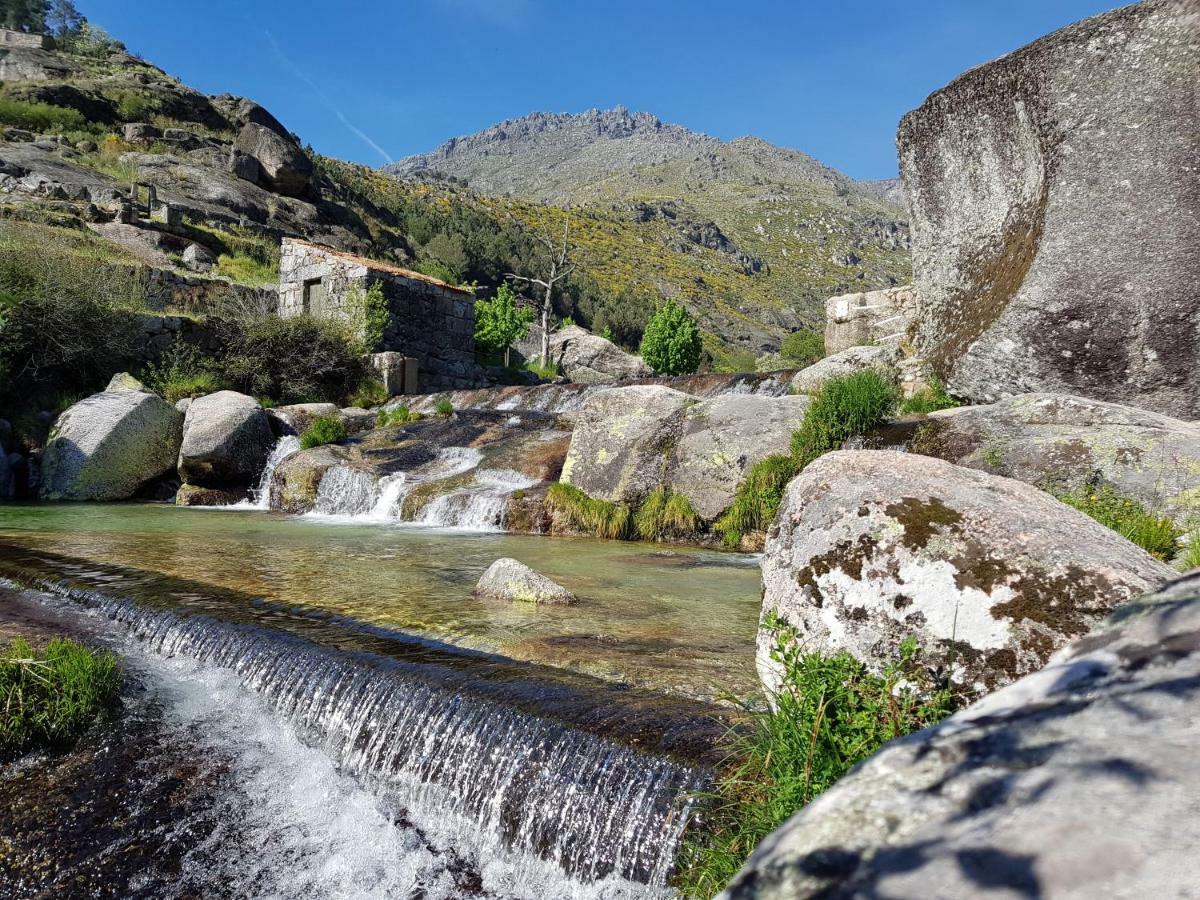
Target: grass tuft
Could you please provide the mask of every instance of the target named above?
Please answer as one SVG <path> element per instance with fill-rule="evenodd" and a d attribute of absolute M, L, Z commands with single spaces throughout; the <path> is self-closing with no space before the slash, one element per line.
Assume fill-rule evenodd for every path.
<path fill-rule="evenodd" d="M 761 460 L 753 465 L 740 485 L 730 508 L 715 522 L 715 529 L 723 533 L 725 545 L 735 548 L 739 546 L 744 535 L 765 530 L 773 520 L 780 504 L 787 485 L 797 473 L 798 469 L 792 457 L 784 455 L 774 455 Z"/>
<path fill-rule="evenodd" d="M 359 387 L 350 400 L 350 405 L 362 409 L 368 409 L 379 406 L 387 402 L 390 398 L 386 388 L 382 383 L 374 378 L 368 377 Z"/>
<path fill-rule="evenodd" d="M 401 405 L 391 410 L 381 410 L 377 413 L 376 422 L 376 427 L 392 427 L 405 425 L 423 419 L 422 414 L 411 411 L 406 405 Z"/>
<path fill-rule="evenodd" d="M 763 626 L 771 630 L 775 642 L 770 657 L 783 673 L 773 710 L 743 705 L 750 714 L 749 727 L 732 730 L 726 738 L 729 757 L 708 800 L 708 814 L 685 836 L 677 885 L 685 897 L 708 898 L 720 892 L 740 869 L 755 846 L 794 813 L 891 740 L 936 723 L 954 710 L 951 692 L 930 683 L 919 663 L 916 641 L 903 642 L 898 656 L 877 676 L 847 652 L 830 655 L 805 651 L 794 629 L 770 615 Z"/>
<path fill-rule="evenodd" d="M 435 410 L 436 414 L 444 417 L 448 417 L 452 415 L 454 411 L 454 407 L 451 401 L 445 398 L 438 401 L 435 405 Z"/>
<path fill-rule="evenodd" d="M 1200 568 L 1200 526 L 1190 532 L 1183 550 L 1177 562 L 1178 567 L 1180 571 L 1187 572 Z"/>
<path fill-rule="evenodd" d="M 37 747 L 56 749 L 68 747 L 100 716 L 115 705 L 119 693 L 120 673 L 116 656 L 109 652 L 92 650 L 72 640 L 56 639 L 37 652 L 24 639 L 16 639 L 0 652 L 0 753 L 18 753 Z"/>
<path fill-rule="evenodd" d="M 624 505 L 592 498 L 575 486 L 560 482 L 550 486 L 547 495 L 547 503 L 555 513 L 563 518 L 569 527 L 598 537 L 610 539 L 625 539 L 631 535 L 632 518 L 630 509 Z"/>
<path fill-rule="evenodd" d="M 904 400 L 900 408 L 902 414 L 925 414 L 945 409 L 956 408 L 963 405 L 948 394 L 944 384 L 935 377 L 930 377 L 927 387 Z"/>
<path fill-rule="evenodd" d="M 898 389 L 892 380 L 875 369 L 867 369 L 828 381 L 814 396 L 800 428 L 794 433 L 792 441 L 792 455 L 799 471 L 823 454 L 837 449 L 851 436 L 863 434 L 885 421 L 895 408 L 899 395 Z"/>
<path fill-rule="evenodd" d="M 301 448 L 307 450 L 315 447 L 339 442 L 347 437 L 347 431 L 343 422 L 338 418 L 330 416 L 321 416 L 314 419 L 301 435 L 300 442 Z"/>
<path fill-rule="evenodd" d="M 703 523 L 686 496 L 659 485 L 639 506 L 633 518 L 635 530 L 639 536 L 646 540 L 659 541 L 671 538 L 682 538 L 694 534 L 700 530 Z"/>
<path fill-rule="evenodd" d="M 1168 561 L 1176 555 L 1182 531 L 1170 518 L 1156 515 L 1148 510 L 1134 498 L 1121 494 L 1108 484 L 1087 484 L 1071 492 L 1053 493 L 1056 498 L 1086 514 L 1161 560 Z"/>

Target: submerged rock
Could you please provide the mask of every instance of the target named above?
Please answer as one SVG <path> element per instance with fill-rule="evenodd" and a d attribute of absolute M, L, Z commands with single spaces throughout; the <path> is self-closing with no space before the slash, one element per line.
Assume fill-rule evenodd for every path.
<path fill-rule="evenodd" d="M 1152 510 L 1162 510 L 1184 524 L 1191 516 L 1200 516 L 1200 425 L 1135 408 L 1068 395 L 1048 394 L 1024 394 L 989 405 L 954 409 L 933 413 L 918 431 L 912 450 L 962 465 L 1019 479 L 1039 487 L 1073 490 L 1087 483 L 1105 482 Z"/>
<path fill-rule="evenodd" d="M 1173 570 L 1104 526 L 1027 484 L 916 455 L 889 451 L 838 451 L 819 458 L 790 483 L 768 538 L 763 561 L 764 614 L 774 613 L 798 632 L 797 639 L 829 651 L 846 650 L 875 669 L 897 656 L 902 640 L 914 636 L 935 666 L 944 666 L 953 681 L 968 692 L 987 692 L 1042 667 L 1054 650 L 1081 636 L 1118 605 L 1171 579 Z M 775 636 L 766 628 L 760 628 L 757 659 L 760 675 L 770 690 L 777 684 L 776 664 L 769 658 Z"/>
<path fill-rule="evenodd" d="M 910 203 L 917 312 L 914 343 L 954 394 L 982 403 L 1029 391 L 1063 392 L 1138 405 L 1184 419 L 1200 418 L 1200 253 L 1200 200 L 1192 167 L 1200 118 L 1195 94 L 1200 62 L 1200 15 L 1193 0 L 1147 0 L 1071 25 L 998 60 L 976 67 L 937 92 L 902 120 L 897 138 L 902 175 Z"/>
<path fill-rule="evenodd" d="M 172 406 L 131 379 L 138 387 L 117 386 L 71 405 L 55 422 L 41 460 L 40 496 L 47 500 L 105 501 L 126 499 L 133 496 L 142 486 L 170 472 L 174 466 L 182 437 L 183 416 Z M 128 383 L 114 378 L 114 384 L 124 385 Z"/>
<path fill-rule="evenodd" d="M 246 486 L 256 482 L 275 442 L 266 414 L 254 398 L 232 391 L 221 391 L 194 400 L 187 408 L 182 445 L 179 452 L 178 471 L 184 483 L 214 487 Z"/>
<path fill-rule="evenodd" d="M 248 499 L 248 491 L 230 488 L 211 488 L 188 484 L 182 484 L 175 493 L 174 502 L 179 506 L 221 506 L 232 505 Z"/>
<path fill-rule="evenodd" d="M 1188 896 L 1200 882 L 1200 858 L 1195 851 L 1200 820 L 1200 757 L 1195 752 L 1197 703 L 1200 699 L 1200 575 L 1194 575 L 1150 596 L 1121 607 L 1102 628 L 1056 654 L 1045 669 L 1021 679 L 932 728 L 891 743 L 767 837 L 722 896 L 726 900 L 788 900 L 811 897 L 967 897 L 1011 895 L 1063 898 Z"/>
<path fill-rule="evenodd" d="M 497 599 L 538 604 L 568 604 L 576 601 L 575 596 L 565 588 L 515 559 L 502 558 L 495 561 L 481 577 L 475 589 L 476 595 Z"/>

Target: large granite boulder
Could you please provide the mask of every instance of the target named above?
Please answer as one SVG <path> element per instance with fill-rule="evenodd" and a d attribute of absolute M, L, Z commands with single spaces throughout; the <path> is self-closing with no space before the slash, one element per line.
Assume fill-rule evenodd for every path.
<path fill-rule="evenodd" d="M 253 122 L 247 122 L 239 133 L 234 146 L 237 151 L 258 161 L 261 180 L 273 191 L 287 196 L 298 197 L 308 192 L 313 172 L 311 162 L 298 145 L 267 127 Z"/>
<path fill-rule="evenodd" d="M 856 346 L 838 351 L 799 371 L 791 379 L 791 390 L 797 393 L 812 393 L 817 391 L 831 379 L 846 376 L 866 369 L 873 368 L 885 373 L 891 373 L 895 371 L 896 350 L 893 346 Z"/>
<path fill-rule="evenodd" d="M 1099 897 L 1188 897 L 1200 882 L 1200 762 L 1196 708 L 1200 699 L 1200 573 L 1119 609 L 1105 626 L 1056 654 L 1047 667 L 1003 689 L 934 727 L 888 745 L 766 838 L 724 893 L 723 900 L 793 900 L 812 897 L 1036 897 L 1089 899 Z"/>
<path fill-rule="evenodd" d="M 1171 579 L 1173 570 L 1104 526 L 1032 486 L 924 456 L 891 451 L 839 451 L 820 457 L 790 483 L 767 540 L 763 562 L 764 618 L 772 612 L 797 630 L 797 639 L 830 651 L 846 650 L 874 668 L 895 657 L 904 638 L 915 637 L 929 659 L 966 692 L 987 692 L 1042 667 L 1054 650 L 1084 634 L 1116 606 Z M 778 672 L 771 656 L 775 635 L 765 626 L 759 632 L 758 661 L 760 675 L 769 689 L 777 687 Z"/>
<path fill-rule="evenodd" d="M 667 480 L 673 445 L 681 426 L 681 412 L 698 401 L 686 393 L 658 385 L 639 385 L 601 390 L 589 397 L 577 419 L 561 479 L 598 499 L 621 502 L 639 499 Z"/>
<path fill-rule="evenodd" d="M 697 514 L 708 522 L 714 520 L 732 504 L 739 485 L 752 465 L 770 455 L 789 453 L 792 433 L 800 426 L 811 400 L 803 395 L 776 397 L 728 394 L 697 402 L 684 410 L 681 429 L 673 447 L 667 480 L 670 487 L 688 498 Z"/>
<path fill-rule="evenodd" d="M 485 572 L 478 582 L 475 591 L 478 596 L 515 602 L 539 604 L 570 604 L 576 601 L 575 596 L 564 587 L 519 561 L 509 558 L 502 558 L 495 561 Z"/>
<path fill-rule="evenodd" d="M 312 423 L 316 419 L 322 417 L 338 418 L 341 412 L 335 404 L 326 402 L 314 402 L 274 407 L 266 411 L 271 423 L 273 431 L 278 435 L 301 435 Z"/>
<path fill-rule="evenodd" d="M 54 423 L 41 459 L 42 470 L 39 494 L 45 500 L 104 501 L 129 499 L 144 485 L 170 472 L 174 466 L 182 436 L 183 416 L 170 404 L 126 376 L 114 378 L 112 387 L 70 406 Z"/>
<path fill-rule="evenodd" d="M 294 453 L 282 460 L 274 470 L 269 488 L 269 506 L 273 509 L 297 514 L 310 512 L 315 508 L 320 484 L 327 472 L 334 468 L 345 464 L 347 456 L 343 448 L 333 445 L 324 445 Z"/>
<path fill-rule="evenodd" d="M 824 334 L 826 354 L 835 354 L 853 347 L 880 344 L 896 345 L 906 336 L 915 308 L 915 297 L 912 287 L 905 286 L 841 295 L 829 298 L 826 302 L 826 325 Z"/>
<path fill-rule="evenodd" d="M 962 465 L 1014 478 L 1040 487 L 1073 490 L 1085 484 L 1104 482 L 1153 510 L 1165 511 L 1181 523 L 1200 516 L 1200 423 L 1185 422 L 1145 410 L 1068 395 L 1048 394 L 1023 394 L 989 405 L 946 410 L 932 414 L 919 430 L 913 444 L 914 452 L 934 456 Z"/>
<path fill-rule="evenodd" d="M 256 483 L 275 442 L 267 415 L 254 398 L 232 391 L 219 391 L 193 400 L 186 412 L 183 438 L 178 459 L 178 472 L 184 483 L 209 487 L 225 487 L 244 486 Z"/>
<path fill-rule="evenodd" d="M 551 360 L 572 383 L 599 384 L 628 379 L 653 377 L 653 371 L 639 356 L 626 352 L 612 342 L 581 327 L 572 325 L 552 333 L 549 340 Z M 517 349 L 528 358 L 541 354 L 541 328 L 530 329 L 530 334 Z"/>
<path fill-rule="evenodd" d="M 1072 25 L 961 76 L 904 118 L 897 134 L 902 176 L 910 201 L 917 305 L 914 343 L 954 394 L 982 403 L 1029 391 L 1052 391 L 1131 403 L 1183 419 L 1200 419 L 1200 195 L 1194 169 L 1200 108 L 1196 101 L 1196 74 L 1200 69 L 1200 12 L 1194 0 L 1147 0 Z"/>

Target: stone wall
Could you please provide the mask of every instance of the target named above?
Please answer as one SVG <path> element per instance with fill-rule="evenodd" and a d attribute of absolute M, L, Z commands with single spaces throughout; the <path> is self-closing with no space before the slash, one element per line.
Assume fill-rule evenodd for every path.
<path fill-rule="evenodd" d="M 207 355 L 220 349 L 220 345 L 214 333 L 203 324 L 185 316 L 175 315 L 152 315 L 144 314 L 138 316 L 140 331 L 137 352 L 141 362 L 156 362 L 177 342 L 192 345 Z"/>
<path fill-rule="evenodd" d="M 236 318 L 243 314 L 275 314 L 278 300 L 275 287 L 259 288 L 236 284 L 216 278 L 191 277 L 166 269 L 149 268 L 147 276 L 146 291 L 146 303 L 149 308 L 158 311 L 169 309 L 178 310 L 195 315 L 207 315 Z"/>
<path fill-rule="evenodd" d="M 474 358 L 474 295 L 417 273 L 298 240 L 285 238 L 281 250 L 278 314 L 285 318 L 305 313 L 306 284 L 320 293 L 310 295 L 311 314 L 349 320 L 353 314 L 347 303 L 352 294 L 378 284 L 389 304 L 390 316 L 379 351 L 393 351 L 418 360 L 420 390 L 427 391 L 458 389 L 476 386 L 482 380 Z"/>
<path fill-rule="evenodd" d="M 53 40 L 48 36 L 43 34 L 29 33 L 7 29 L 0 29 L 0 49 L 14 47 L 49 50 L 53 48 Z"/>
<path fill-rule="evenodd" d="M 826 301 L 826 320 L 825 339 L 826 353 L 831 355 L 851 347 L 878 344 L 898 344 L 908 331 L 915 309 L 914 293 L 910 285 L 881 290 L 835 296 Z"/>

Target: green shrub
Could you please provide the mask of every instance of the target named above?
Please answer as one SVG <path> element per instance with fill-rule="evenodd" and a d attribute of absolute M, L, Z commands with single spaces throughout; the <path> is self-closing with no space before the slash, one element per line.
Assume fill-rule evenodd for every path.
<path fill-rule="evenodd" d="M 925 414 L 936 411 L 961 406 L 960 402 L 951 397 L 946 391 L 944 384 L 935 377 L 931 377 L 926 387 L 909 398 L 905 399 L 901 405 L 900 410 L 902 414 Z"/>
<path fill-rule="evenodd" d="M 681 856 L 680 889 L 686 897 L 708 898 L 719 892 L 736 873 L 757 844 L 780 824 L 889 741 L 936 723 L 954 710 L 951 693 L 930 683 L 919 662 L 915 641 L 904 642 L 898 655 L 879 677 L 846 652 L 829 655 L 804 650 L 794 630 L 772 616 L 763 623 L 774 635 L 771 659 L 783 672 L 774 710 L 749 707 L 750 727 L 731 732 L 727 738 L 729 757 L 708 800 L 709 810 L 706 825 L 688 834 Z"/>
<path fill-rule="evenodd" d="M 351 319 L 352 326 L 359 336 L 363 353 L 375 353 L 383 341 L 390 318 L 389 306 L 379 282 L 374 282 L 365 290 L 356 285 L 347 295 L 346 307 Z"/>
<path fill-rule="evenodd" d="M 443 398 L 435 404 L 435 413 L 444 417 L 448 417 L 452 415 L 454 411 L 453 403 L 448 399 Z"/>
<path fill-rule="evenodd" d="M 550 486 L 547 495 L 547 505 L 571 528 L 587 534 L 609 539 L 623 539 L 629 537 L 631 525 L 631 514 L 628 506 L 591 498 L 577 487 L 560 482 Z"/>
<path fill-rule="evenodd" d="M 774 519 L 787 485 L 799 470 L 792 456 L 776 455 L 767 457 L 754 464 L 738 488 L 733 503 L 715 524 L 715 529 L 723 534 L 725 543 L 733 548 L 739 546 L 744 535 L 758 531 L 764 531 Z"/>
<path fill-rule="evenodd" d="M 785 337 L 781 345 L 780 354 L 788 361 L 798 367 L 806 367 L 820 360 L 826 355 L 824 338 L 823 334 L 813 331 L 796 331 Z"/>
<path fill-rule="evenodd" d="M 329 416 L 319 416 L 313 420 L 300 436 L 300 445 L 302 449 L 310 449 L 315 447 L 339 442 L 347 437 L 347 430 L 340 418 Z"/>
<path fill-rule="evenodd" d="M 801 426 L 792 437 L 792 455 L 799 471 L 823 454 L 839 448 L 851 436 L 863 434 L 885 421 L 895 407 L 898 397 L 898 391 L 893 381 L 873 368 L 829 380 L 813 398 Z"/>
<path fill-rule="evenodd" d="M 376 422 L 377 427 L 396 427 L 419 421 L 423 418 L 421 414 L 412 411 L 404 404 L 390 410 L 380 410 L 377 415 Z"/>
<path fill-rule="evenodd" d="M 533 359 L 527 360 L 522 367 L 523 370 L 533 374 L 542 380 L 552 381 L 560 375 L 557 364 L 544 364 L 538 356 Z"/>
<path fill-rule="evenodd" d="M 1175 557 L 1182 531 L 1170 518 L 1155 515 L 1135 499 L 1121 494 L 1108 484 L 1086 484 L 1071 492 L 1062 493 L 1052 492 L 1061 501 L 1083 512 L 1159 559 L 1166 561 Z"/>
<path fill-rule="evenodd" d="M 378 379 L 368 377 L 358 388 L 350 400 L 350 405 L 362 409 L 368 409 L 382 405 L 390 399 L 387 389 Z"/>
<path fill-rule="evenodd" d="M 26 101 L 8 97 L 0 97 L 0 123 L 37 132 L 74 131 L 86 129 L 88 123 L 85 117 L 77 110 L 34 101 Z"/>
<path fill-rule="evenodd" d="M 120 685 L 120 674 L 116 656 L 109 652 L 94 651 L 72 640 L 56 639 L 36 653 L 24 639 L 16 639 L 0 652 L 0 753 L 13 754 L 35 747 L 60 748 L 69 746 L 99 717 L 116 704 Z"/>
<path fill-rule="evenodd" d="M 221 390 L 221 382 L 211 367 L 211 361 L 204 359 L 195 347 L 177 339 L 158 361 L 147 365 L 141 376 L 144 383 L 165 399 L 173 403 L 181 399 L 206 395 Z"/>
<path fill-rule="evenodd" d="M 218 375 L 234 389 L 255 396 L 266 396 L 285 404 L 318 401 L 341 402 L 352 394 L 368 375 L 366 364 L 359 353 L 357 339 L 343 323 L 303 316 L 284 319 L 268 314 L 241 321 L 224 320 L 215 326 L 226 349 L 217 364 Z"/>
<path fill-rule="evenodd" d="M 684 538 L 695 534 L 702 527 L 702 521 L 693 508 L 686 496 L 659 486 L 652 491 L 638 507 L 633 519 L 635 529 L 638 535 L 645 540 L 658 541 L 670 538 Z"/>
<path fill-rule="evenodd" d="M 654 315 L 646 326 L 640 346 L 640 353 L 646 363 L 659 375 L 681 375 L 695 372 L 699 364 L 703 347 L 699 329 L 694 319 L 683 306 L 669 299 Z"/>

